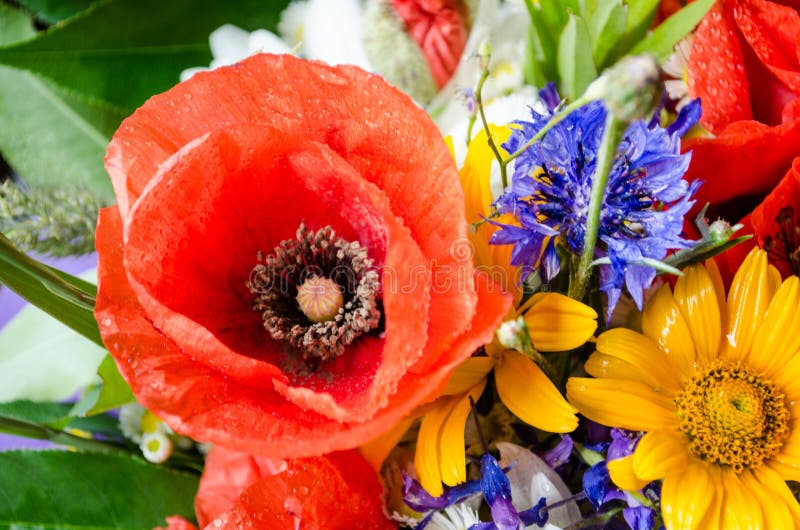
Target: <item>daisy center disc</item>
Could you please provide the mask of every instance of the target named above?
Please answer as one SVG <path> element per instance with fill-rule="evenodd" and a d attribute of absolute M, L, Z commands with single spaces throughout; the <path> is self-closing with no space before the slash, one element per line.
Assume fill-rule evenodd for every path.
<path fill-rule="evenodd" d="M 774 383 L 762 375 L 752 374 L 738 364 L 715 363 L 703 371 L 698 372 L 678 395 L 675 400 L 680 420 L 680 429 L 689 440 L 690 453 L 707 462 L 729 467 L 738 473 L 746 469 L 760 466 L 763 462 L 777 453 L 787 437 L 790 415 L 783 398 Z"/>
<path fill-rule="evenodd" d="M 337 236 L 334 230 L 329 226 L 316 231 L 309 230 L 301 223 L 294 239 L 284 240 L 268 255 L 259 254 L 259 263 L 252 270 L 247 285 L 254 296 L 253 309 L 261 314 L 264 326 L 274 339 L 284 342 L 304 360 L 317 362 L 330 360 L 343 354 L 346 347 L 360 336 L 377 328 L 381 320 L 379 275 L 365 248 L 357 242 L 351 242 Z"/>

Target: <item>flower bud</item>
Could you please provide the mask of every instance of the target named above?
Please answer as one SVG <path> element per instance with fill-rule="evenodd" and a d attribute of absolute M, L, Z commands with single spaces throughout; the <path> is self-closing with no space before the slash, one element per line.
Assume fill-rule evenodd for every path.
<path fill-rule="evenodd" d="M 661 79 L 661 70 L 655 58 L 650 55 L 642 55 L 625 57 L 614 65 L 605 70 L 601 76 L 590 84 L 584 95 L 586 98 L 602 100 L 610 113 L 620 121 L 627 123 L 646 117 L 655 109 L 663 92 L 663 83 Z"/>

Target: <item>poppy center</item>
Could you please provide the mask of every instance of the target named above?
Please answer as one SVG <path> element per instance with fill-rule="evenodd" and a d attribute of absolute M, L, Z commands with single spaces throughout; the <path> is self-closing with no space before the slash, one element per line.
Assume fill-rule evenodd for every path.
<path fill-rule="evenodd" d="M 727 364 L 718 362 L 695 375 L 675 399 L 680 419 L 680 430 L 688 437 L 691 454 L 703 460 L 731 468 L 737 473 L 759 466 L 779 451 L 789 433 L 789 412 L 784 402 L 784 398 L 773 382 L 759 374 L 752 374 L 738 364 Z"/>
<path fill-rule="evenodd" d="M 791 206 L 786 206 L 780 210 L 776 218 L 779 229 L 778 233 L 766 237 L 764 241 L 764 247 L 767 251 L 773 260 L 787 262 L 789 265 L 793 274 L 800 275 L 800 213 L 796 217 L 796 213 Z"/>
<path fill-rule="evenodd" d="M 274 339 L 281 341 L 305 360 L 326 361 L 342 355 L 348 345 L 364 334 L 377 328 L 381 320 L 379 275 L 365 248 L 357 242 L 351 242 L 337 236 L 330 225 L 314 232 L 301 224 L 294 239 L 284 240 L 268 255 L 259 254 L 259 263 L 252 270 L 247 284 L 254 297 L 253 309 L 261 314 L 264 326 Z"/>
<path fill-rule="evenodd" d="M 319 323 L 333 320 L 344 305 L 342 290 L 338 284 L 329 278 L 313 276 L 299 286 L 296 299 L 302 312 L 310 321 Z"/>

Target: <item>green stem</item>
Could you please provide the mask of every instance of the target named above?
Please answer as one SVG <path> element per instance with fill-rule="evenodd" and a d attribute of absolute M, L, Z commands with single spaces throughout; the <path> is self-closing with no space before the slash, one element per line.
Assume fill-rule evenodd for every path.
<path fill-rule="evenodd" d="M 591 274 L 591 265 L 594 260 L 594 255 L 599 228 L 601 211 L 609 175 L 617 150 L 617 146 L 624 131 L 625 123 L 617 119 L 609 111 L 607 115 L 603 137 L 599 148 L 595 172 L 593 179 L 582 254 L 570 282 L 568 293 L 571 298 L 583 301 Z"/>
<path fill-rule="evenodd" d="M 20 420 L 0 415 L 0 432 L 33 439 L 47 440 L 57 444 L 72 447 L 81 450 L 109 453 L 124 454 L 131 454 L 125 447 L 114 443 L 80 437 L 54 428 L 39 424 Z"/>
<path fill-rule="evenodd" d="M 508 186 L 507 175 L 503 157 L 498 148 L 491 132 L 485 113 L 482 96 L 482 90 L 485 83 L 489 76 L 489 69 L 485 68 L 482 73 L 475 91 L 475 95 L 478 111 L 483 127 L 486 132 L 489 145 L 500 165 L 502 184 L 504 189 Z"/>
<path fill-rule="evenodd" d="M 522 154 L 529 148 L 544 137 L 553 127 L 559 123 L 574 111 L 590 103 L 595 100 L 584 98 L 578 98 L 576 101 L 566 106 L 549 120 L 541 130 L 536 133 L 533 137 L 515 152 L 505 159 L 500 161 L 501 169 L 504 172 L 507 165 Z"/>

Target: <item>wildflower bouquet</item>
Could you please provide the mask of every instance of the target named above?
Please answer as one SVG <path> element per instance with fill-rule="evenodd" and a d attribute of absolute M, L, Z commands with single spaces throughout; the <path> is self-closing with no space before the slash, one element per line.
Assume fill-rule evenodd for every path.
<path fill-rule="evenodd" d="M 19 529 L 424 529 L 428 530 L 800 528 L 800 411 L 800 59 L 800 4 L 774 0 L 304 0 L 271 2 L 21 0 L 0 3 L 0 480 L 0 527 Z"/>

